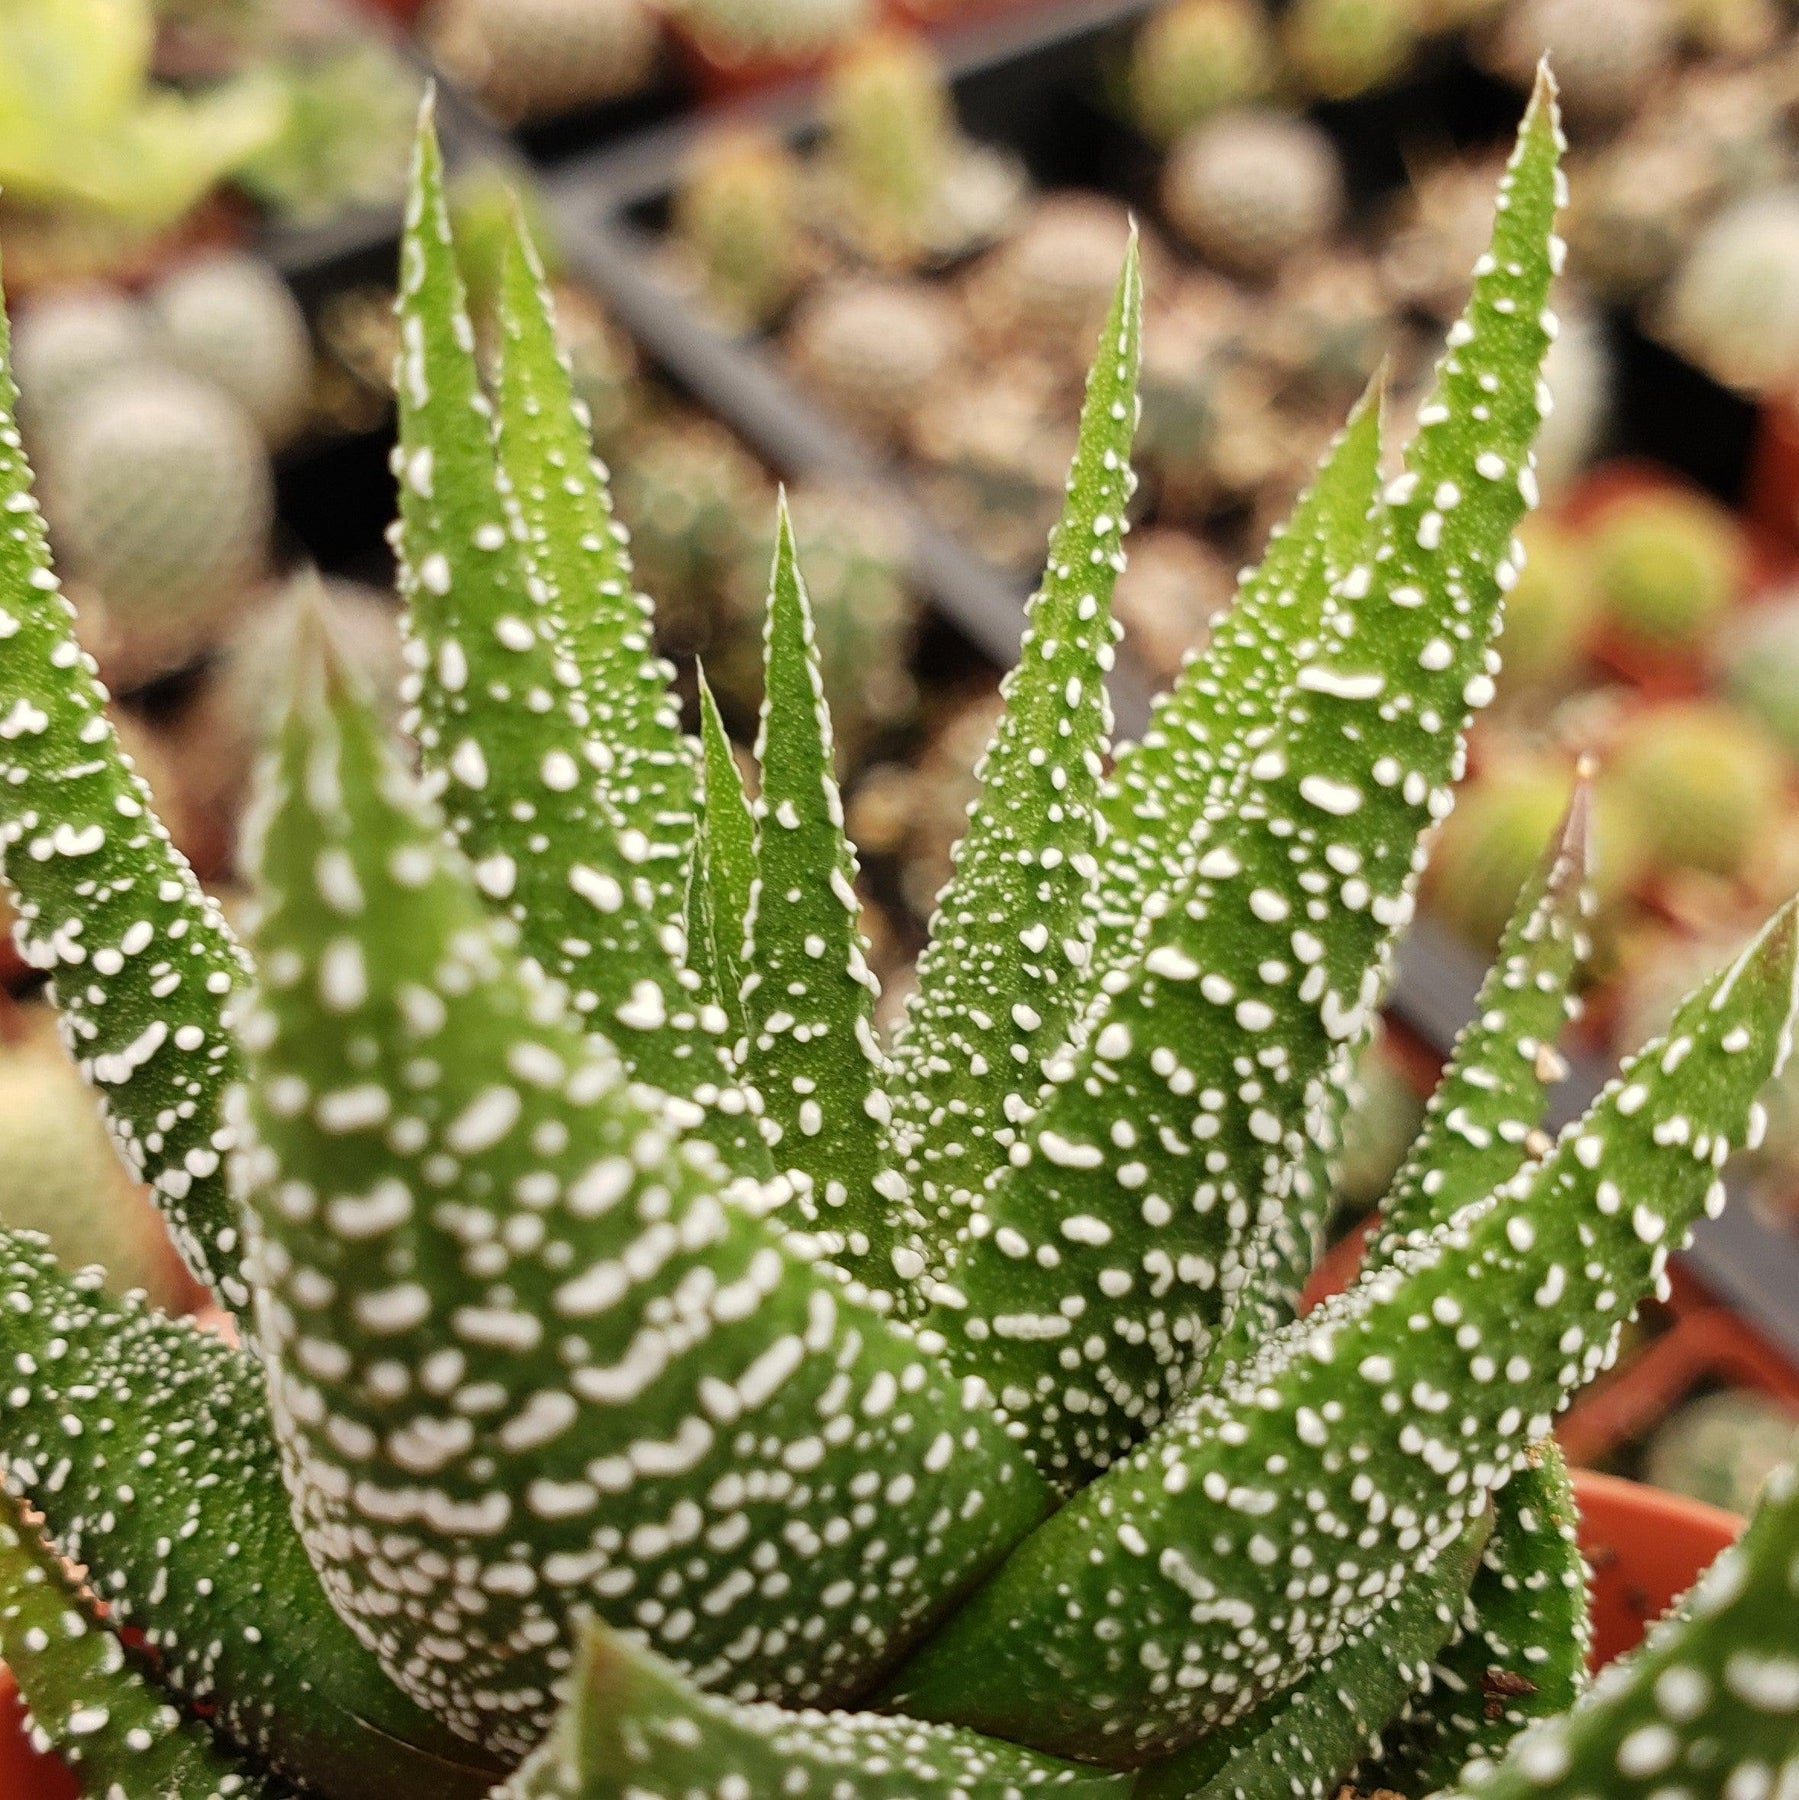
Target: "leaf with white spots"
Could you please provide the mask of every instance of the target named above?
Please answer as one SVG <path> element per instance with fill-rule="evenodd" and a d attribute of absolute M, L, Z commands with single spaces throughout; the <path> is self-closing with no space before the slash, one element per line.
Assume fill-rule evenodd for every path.
<path fill-rule="evenodd" d="M 1368 553 L 1378 492 L 1385 384 L 1378 377 L 1351 414 L 1286 523 L 1274 529 L 1259 565 L 1242 576 L 1236 596 L 1168 690 L 1158 696 L 1142 739 L 1122 745 L 1099 802 L 1107 827 L 1094 906 L 1096 938 L 1087 989 L 1127 960 L 1151 903 L 1184 883 L 1191 860 L 1189 840 L 1226 784 L 1239 775 L 1252 738 L 1275 721 L 1305 653 L 1322 630 L 1333 585 Z"/>
<path fill-rule="evenodd" d="M 1520 897 L 1476 1000 L 1473 1017 L 1461 1033 L 1428 1106 L 1421 1132 L 1382 1202 L 1380 1231 L 1367 1253 L 1370 1263 L 1382 1263 L 1411 1232 L 1428 1231 L 1511 1176 L 1532 1151 L 1551 1086 L 1566 1071 L 1556 1043 L 1577 1009 L 1570 987 L 1585 959 L 1591 795 L 1584 780 L 1576 789 L 1561 828 Z"/>
<path fill-rule="evenodd" d="M 0 840 L 22 953 L 32 966 L 49 974 L 65 1037 L 97 1095 L 122 1159 L 149 1185 L 190 1270 L 233 1310 L 246 1304 L 238 1215 L 222 1179 L 220 1099 L 237 1071 L 235 1046 L 221 1024 L 226 1003 L 244 976 L 244 964 L 218 908 L 201 890 L 152 808 L 148 789 L 125 758 L 104 708 L 106 696 L 72 629 L 72 609 L 58 588 L 18 431 L 6 325 L 0 317 Z"/>
<path fill-rule="evenodd" d="M 1585 1688 L 1590 1635 L 1585 1566 L 1577 1540 L 1578 1508 L 1565 1462 L 1553 1438 L 1538 1443 L 1496 1497 L 1494 1529 L 1470 1587 L 1467 1626 L 1431 1665 L 1428 1689 L 1415 1697 L 1383 1739 L 1379 1759 L 1356 1773 L 1361 1789 L 1390 1788 L 1406 1794 L 1429 1795 L 1450 1784 L 1474 1756 L 1498 1757 L 1528 1723 L 1565 1712 Z"/>
<path fill-rule="evenodd" d="M 1432 1659 L 1455 1632 L 1488 1530 L 1481 1519 L 1424 1574 L 1408 1583 L 1391 1603 L 1294 1684 L 1234 1723 L 1171 1759 L 1140 1771 L 1131 1800 L 1295 1800 L 1330 1800 L 1427 1673 Z M 1422 1796 L 1427 1788 L 1402 1790 Z"/>
<path fill-rule="evenodd" d="M 1060 1048 L 1074 1021 L 1091 937 L 1089 912 L 1098 830 L 1094 809 L 1111 722 L 1104 684 L 1117 634 L 1110 607 L 1134 479 L 1128 462 L 1137 416 L 1142 300 L 1138 249 L 1133 239 L 1101 336 L 1089 381 L 1062 516 L 1051 538 L 1043 582 L 1029 604 L 1019 661 L 1001 684 L 1006 708 L 976 772 L 981 788 L 934 920 L 894 1055 L 899 1126 L 915 1141 L 910 1167 L 939 1261 L 943 1241 L 964 1224 L 970 1197 L 1005 1156 L 1041 1085 L 1043 1062 Z"/>
<path fill-rule="evenodd" d="M 68 1277 L 38 1239 L 0 1233 L 0 1351 L 11 1377 L 0 1393 L 0 1458 L 7 1485 L 42 1514 L 55 1549 L 85 1568 L 116 1624 L 143 1630 L 163 1682 L 187 1704 L 205 1706 L 216 1728 L 255 1760 L 329 1800 L 385 1800 L 414 1791 L 477 1800 L 493 1777 L 477 1751 L 452 1737 L 395 1688 L 337 1614 L 293 1527 L 260 1370 L 254 1360 L 211 1336 L 106 1294 L 96 1270 Z"/>
<path fill-rule="evenodd" d="M 1502 1762 L 1468 1767 L 1445 1800 L 1573 1800 L 1603 1794 L 1607 1800 L 1643 1800 L 1676 1795 L 1720 1796 L 1724 1800 L 1765 1800 L 1790 1793 L 1799 1781 L 1799 1656 L 1793 1628 L 1799 1603 L 1799 1479 L 1790 1463 L 1771 1477 L 1743 1539 L 1716 1561 L 1677 1610 L 1634 1654 L 1603 1671 L 1587 1697 L 1568 1714 L 1519 1736 Z"/>
<path fill-rule="evenodd" d="M 1029 1423 L 1040 1465 L 1058 1481 L 1075 1482 L 1129 1449 L 1191 1384 L 1258 1261 L 1290 1169 L 1331 1134 L 1331 1076 L 1369 1025 L 1393 937 L 1409 918 L 1420 837 L 1459 769 L 1461 739 L 1499 610 L 1502 560 L 1526 500 L 1518 482 L 1471 474 L 1476 459 L 1522 468 L 1538 420 L 1537 371 L 1549 337 L 1541 317 L 1550 276 L 1560 137 L 1547 89 L 1534 98 L 1504 182 L 1494 236 L 1399 482 L 1389 489 L 1372 556 L 1344 576 L 1276 720 L 1248 738 L 1241 782 L 1205 808 L 1183 885 L 1152 909 L 1135 964 L 1111 972 L 1079 1042 L 1049 1066 L 1053 1084 L 979 1202 L 933 1317 L 960 1365 L 986 1378 L 1011 1412 Z"/>
<path fill-rule="evenodd" d="M 501 348 L 497 389 L 498 466 L 524 520 L 527 566 L 542 586 L 561 649 L 572 667 L 589 728 L 604 742 L 606 755 L 595 759 L 599 782 L 629 843 L 643 848 L 638 867 L 654 893 L 651 915 L 667 923 L 679 916 L 687 843 L 693 828 L 694 770 L 667 664 L 654 653 L 651 602 L 636 590 L 624 532 L 614 518 L 605 470 L 593 456 L 590 429 L 557 340 L 553 300 L 521 215 L 517 214 L 498 299 Z"/>
<path fill-rule="evenodd" d="M 542 441 L 552 403 L 542 365 L 561 367 L 527 326 L 523 299 L 508 316 L 500 436 L 507 480 L 501 481 L 452 242 L 439 149 L 427 115 L 418 138 L 400 288 L 400 559 L 409 630 L 423 659 L 414 727 L 425 767 L 485 897 L 517 925 L 523 950 L 570 989 L 571 1004 L 592 1029 L 614 1044 L 634 1075 L 701 1110 L 705 1129 L 736 1171 L 758 1175 L 770 1169 L 750 1099 L 733 1084 L 721 1047 L 725 1016 L 697 1001 L 678 967 L 679 927 L 663 919 L 667 883 L 679 886 L 685 843 L 652 838 L 626 822 L 600 772 L 582 695 L 548 603 L 552 580 L 572 586 L 576 573 L 559 560 L 541 574 L 525 554 L 532 527 L 511 494 L 515 478 L 537 493 L 567 447 Z M 622 791 L 642 803 L 645 770 L 672 768 L 645 753 Z"/>
<path fill-rule="evenodd" d="M 776 1163 L 795 1180 L 800 1215 L 831 1242 L 836 1258 L 876 1291 L 893 1287 L 891 1214 L 906 1201 L 905 1183 L 884 1162 L 888 1100 L 871 1014 L 878 989 L 860 932 L 855 857 L 846 839 L 815 634 L 787 507 L 782 499 L 765 634 L 765 692 L 757 750 L 762 789 L 755 810 L 757 838 L 741 997 L 745 1035 L 739 1055 L 747 1079 L 763 1097 Z"/>
<path fill-rule="evenodd" d="M 689 965 L 702 975 L 703 991 L 726 1011 L 735 1040 L 743 1036 L 742 986 L 744 975 L 744 950 L 756 865 L 756 825 L 739 768 L 704 670 L 699 675 L 703 795 L 690 875 L 690 893 L 701 892 L 710 936 L 704 950 L 710 967 L 702 971 L 689 930 Z"/>
<path fill-rule="evenodd" d="M 52 1749 L 71 1770 L 88 1798 L 155 1794 L 159 1800 L 275 1800 L 290 1789 L 249 1769 L 197 1720 L 178 1711 L 142 1660 L 129 1655 L 115 1632 L 100 1620 L 55 1556 L 43 1547 L 15 1500 L 0 1493 L 0 1655 L 18 1683 L 38 1749 Z"/>
<path fill-rule="evenodd" d="M 241 1029 L 252 1060 L 241 1183 L 259 1235 L 262 1341 L 278 1435 L 301 1529 L 334 1597 L 398 1685 L 454 1728 L 507 1758 L 528 1750 L 546 1726 L 582 1611 L 642 1632 L 705 1685 L 799 1704 L 854 1699 L 1043 1515 L 1045 1491 L 977 1388 L 953 1379 L 907 1329 L 884 1322 L 770 1217 L 785 1184 L 732 1183 L 716 1152 L 563 1010 L 558 993 L 484 912 L 469 869 L 364 709 L 317 669 L 305 672 L 272 769 L 260 861 L 264 911 L 253 938 L 265 979 Z M 320 903 L 317 870 L 345 864 L 365 902 L 353 920 Z"/>
<path fill-rule="evenodd" d="M 803 1796 L 865 1800 L 1025 1800 L 1038 1794 L 1076 1800 L 1123 1800 L 1132 1792 L 1130 1778 L 1062 1762 L 962 1730 L 867 1713 L 795 1711 L 710 1696 L 694 1688 L 676 1668 L 630 1639 L 599 1625 L 584 1635 L 569 1700 L 545 1744 L 504 1788 L 502 1800 L 766 1800 Z"/>
<path fill-rule="evenodd" d="M 1571 1395 L 1611 1362 L 1624 1321 L 1664 1283 L 1667 1260 L 1700 1215 L 1723 1204 L 1722 1163 L 1758 1130 L 1756 1096 L 1785 1062 L 1794 1023 L 1799 917 L 1790 903 L 1729 968 L 1686 1000 L 1667 1035 L 1631 1061 L 1546 1158 L 1283 1333 L 1216 1390 L 1190 1398 L 1163 1429 L 1070 1502 L 1028 1540 L 892 1686 L 893 1704 L 1062 1754 L 1126 1764 L 1183 1748 L 1298 1678 L 1453 1543 Z"/>

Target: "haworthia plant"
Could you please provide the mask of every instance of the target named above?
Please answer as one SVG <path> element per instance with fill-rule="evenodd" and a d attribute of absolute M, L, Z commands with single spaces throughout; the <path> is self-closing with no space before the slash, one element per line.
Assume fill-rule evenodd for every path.
<path fill-rule="evenodd" d="M 1180 880 L 1143 908 L 1148 921 L 1123 965 L 1107 972 L 1081 1035 L 1051 1066 L 1053 1086 L 980 1201 L 934 1317 L 959 1363 L 989 1380 L 1012 1409 L 1027 1415 L 1038 1460 L 1061 1482 L 1084 1480 L 1133 1445 L 1186 1389 L 1252 1267 L 1260 1204 L 1309 1153 L 1311 1124 L 1341 1046 L 1364 1031 L 1392 935 L 1409 915 L 1420 832 L 1447 808 L 1462 725 L 1493 689 L 1485 667 L 1507 576 L 1506 549 L 1532 487 L 1528 450 L 1540 415 L 1531 376 L 1548 344 L 1549 247 L 1556 202 L 1557 125 L 1540 90 L 1504 179 L 1493 240 L 1373 539 L 1373 550 L 1336 583 L 1314 632 L 1294 646 L 1294 676 L 1247 738 L 1242 781 L 1192 830 Z"/>
<path fill-rule="evenodd" d="M 497 367 L 480 367 L 458 288 L 435 141 L 422 131 L 402 255 L 398 549 L 410 615 L 409 750 L 391 741 L 318 630 L 305 632 L 249 846 L 260 893 L 248 959 L 192 884 L 119 757 L 54 583 L 0 382 L 0 830 L 23 924 L 119 1136 L 251 1340 L 241 1351 L 60 1271 L 37 1241 L 0 1233 L 0 1471 L 19 1504 L 0 1543 L 0 1639 L 90 1793 L 303 1794 L 314 1800 L 609 1800 L 1012 1800 L 1039 1792 L 1165 1800 L 1321 1800 L 1345 1774 L 1492 1793 L 1600 1791 L 1594 1768 L 1754 1800 L 1789 1788 L 1796 1684 L 1766 1608 L 1727 1573 L 1625 1683 L 1515 1754 L 1510 1734 L 1574 1692 L 1585 1626 L 1551 1421 L 1658 1283 L 1789 1045 L 1798 929 L 1789 908 L 1554 1145 L 1535 1133 L 1578 949 L 1579 815 L 1530 890 L 1356 1287 L 1299 1318 L 1344 1093 L 1471 710 L 1484 701 L 1537 417 L 1560 144 L 1546 82 L 1532 102 L 1474 290 L 1399 478 L 1378 487 L 1379 397 L 1360 408 L 1233 610 L 1108 775 L 1109 592 L 1122 557 L 1143 295 L 1133 250 L 1098 347 L 1062 517 L 911 1012 L 890 1051 L 876 1041 L 801 560 L 783 521 L 771 585 L 760 767 L 743 775 L 703 683 L 697 745 L 680 720 L 522 232 L 503 283 Z M 1778 1590 L 1794 1507 L 1784 1487 L 1738 1565 Z"/>

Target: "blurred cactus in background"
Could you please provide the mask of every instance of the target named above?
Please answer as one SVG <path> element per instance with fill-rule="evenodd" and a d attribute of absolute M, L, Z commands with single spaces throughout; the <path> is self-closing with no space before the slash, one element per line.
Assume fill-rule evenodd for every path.
<path fill-rule="evenodd" d="M 1158 8 L 1139 30 L 1132 47 L 1129 81 L 1131 110 L 1142 131 L 1159 142 L 1170 142 L 1220 109 L 1260 99 L 1272 83 L 1278 59 L 1273 36 L 1259 0 L 1172 0 Z"/>
<path fill-rule="evenodd" d="M 735 330 L 759 328 L 771 323 L 793 295 L 806 264 L 800 217 L 801 170 L 793 153 L 775 136 L 746 129 L 704 137 L 691 154 L 674 202 L 674 224 L 682 254 L 693 271 L 706 304 L 722 323 Z"/>

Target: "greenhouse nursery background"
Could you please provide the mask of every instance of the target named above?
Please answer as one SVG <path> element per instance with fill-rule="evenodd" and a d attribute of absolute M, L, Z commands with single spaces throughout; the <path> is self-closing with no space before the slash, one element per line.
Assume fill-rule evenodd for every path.
<path fill-rule="evenodd" d="M 753 788 L 777 493 L 784 493 L 806 578 L 883 1044 L 901 1022 L 1059 508 L 1088 370 L 1135 226 L 1143 274 L 1141 403 L 1111 689 L 1121 741 L 1207 637 L 1371 380 L 1381 381 L 1389 462 L 1414 429 L 1494 218 L 1494 192 L 1544 52 L 1560 89 L 1568 196 L 1535 482 L 1491 700 L 1473 723 L 1457 804 L 1433 831 L 1412 921 L 1359 1059 L 1308 1304 L 1348 1284 L 1514 906 L 1580 786 L 1593 869 L 1579 1007 L 1551 1063 L 1550 1131 L 1574 1118 L 1694 984 L 1735 957 L 1799 883 L 1799 6 L 1776 0 L 361 0 L 9 0 L 0 5 L 0 231 L 21 434 L 80 641 L 110 693 L 110 715 L 177 846 L 233 924 L 255 909 L 244 819 L 314 611 L 397 726 L 408 667 L 391 541 L 400 240 L 419 104 L 433 91 L 458 262 L 484 367 L 500 354 L 497 310 L 515 216 L 526 220 L 549 276 L 562 340 L 690 732 L 699 732 L 702 672 Z M 1731 1205 L 1705 1222 L 1556 1430 L 1570 1463 L 1745 1517 L 1799 1427 L 1799 1072 L 1765 1091 L 1766 1133 L 1728 1168 Z M 60 1034 L 44 970 L 9 940 L 0 955 L 0 1225 L 45 1233 L 59 1261 L 229 1332 L 112 1143 Z M 74 1790 L 41 1756 L 0 1779 L 0 1800 Z M 1647 1618 L 1670 1596 L 1638 1581 L 1608 1601 Z M 1596 1582 L 1612 1553 L 1585 1539 Z"/>

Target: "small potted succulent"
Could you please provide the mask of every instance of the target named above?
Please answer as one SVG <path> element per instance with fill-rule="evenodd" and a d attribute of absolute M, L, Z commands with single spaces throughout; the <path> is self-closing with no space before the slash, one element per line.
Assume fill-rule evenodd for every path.
<path fill-rule="evenodd" d="M 398 552 L 411 616 L 405 754 L 318 633 L 301 650 L 250 847 L 262 902 L 241 947 L 175 856 L 113 740 L 50 567 L 17 436 L 0 431 L 0 814 L 22 935 L 125 1154 L 155 1190 L 195 1271 L 239 1318 L 241 1350 L 60 1270 L 36 1239 L 0 1239 L 0 1456 L 13 1506 L 0 1556 L 0 1643 L 38 1726 L 90 1795 L 653 1797 L 1329 1794 L 1340 1780 L 1484 1796 L 1790 1792 L 1799 1742 L 1799 1485 L 1778 1476 L 1747 1535 L 1650 1646 L 1576 1706 L 1588 1633 L 1566 1476 L 1547 1434 L 1707 1207 L 1791 1036 L 1799 922 L 1785 910 L 1553 1144 L 1535 1130 L 1582 941 L 1580 805 L 1526 895 L 1353 1287 L 1297 1318 L 1346 1089 L 1471 712 L 1489 697 L 1513 531 L 1530 501 L 1560 142 L 1545 79 L 1500 192 L 1493 237 L 1400 475 L 1380 482 L 1378 397 L 1356 411 L 1292 520 L 1137 743 L 1108 755 L 1109 590 L 1123 556 L 1141 305 L 1133 253 L 1102 334 L 1061 519 L 907 1017 L 891 1046 L 878 1042 L 805 586 L 784 518 L 774 558 L 754 803 L 709 704 L 686 740 L 522 238 L 505 276 L 498 376 L 484 391 L 460 297 L 435 143 L 422 136 L 402 256 Z"/>

